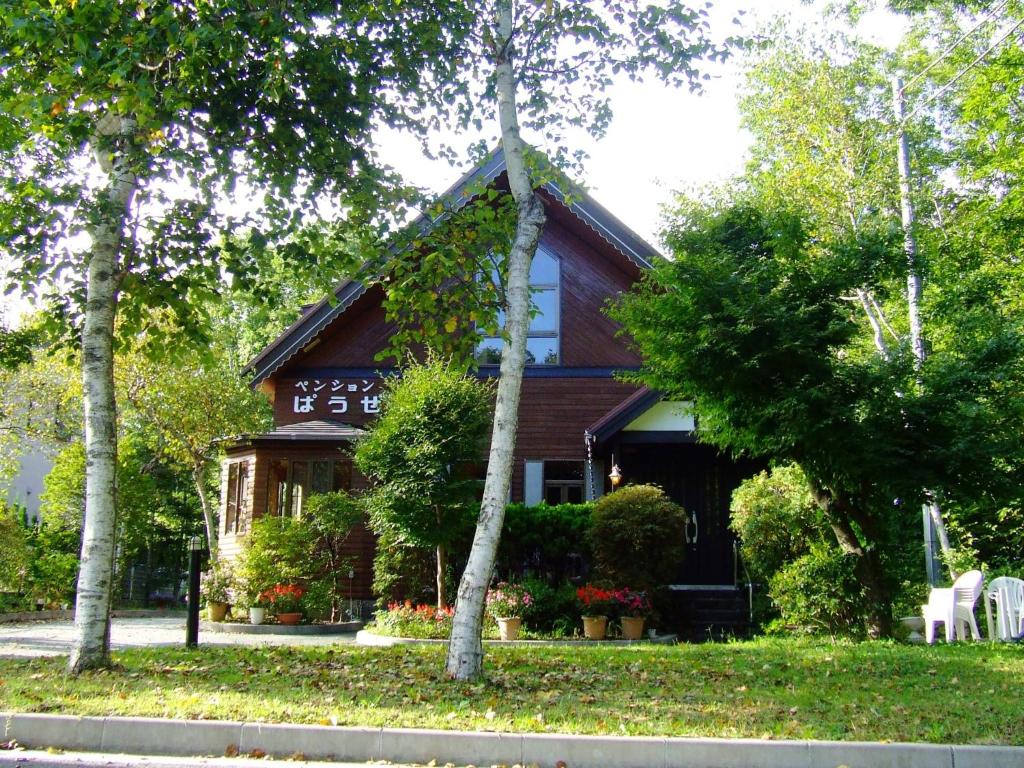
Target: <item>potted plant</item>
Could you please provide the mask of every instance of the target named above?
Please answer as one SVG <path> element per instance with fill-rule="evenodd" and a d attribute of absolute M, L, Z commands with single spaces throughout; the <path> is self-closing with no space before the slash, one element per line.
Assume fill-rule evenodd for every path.
<path fill-rule="evenodd" d="M 499 636 L 501 640 L 511 641 L 517 639 L 524 613 L 533 601 L 532 595 L 521 585 L 501 582 L 488 591 L 486 598 L 486 607 L 488 612 L 497 622 L 499 626 Z"/>
<path fill-rule="evenodd" d="M 211 568 L 201 574 L 201 593 L 206 602 L 208 614 L 211 621 L 218 622 L 223 622 L 232 601 L 232 582 L 230 569 L 222 564 L 214 564 Z"/>
<path fill-rule="evenodd" d="M 577 599 L 580 605 L 584 629 L 584 637 L 588 639 L 603 640 L 607 631 L 608 611 L 614 604 L 612 592 L 593 585 L 587 584 L 577 589 Z"/>
<path fill-rule="evenodd" d="M 297 625 L 303 617 L 302 606 L 302 600 L 305 590 L 298 584 L 277 584 L 262 593 L 261 600 L 274 615 L 279 623 L 285 625 Z"/>
<path fill-rule="evenodd" d="M 642 638 L 645 621 L 651 610 L 651 604 L 646 592 L 623 588 L 615 591 L 613 596 L 620 618 L 623 639 L 630 640 L 638 640 Z"/>

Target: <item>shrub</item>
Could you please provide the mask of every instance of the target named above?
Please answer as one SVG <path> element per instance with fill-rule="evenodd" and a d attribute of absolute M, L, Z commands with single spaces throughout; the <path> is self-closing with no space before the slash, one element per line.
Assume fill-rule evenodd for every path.
<path fill-rule="evenodd" d="M 582 615 L 589 616 L 609 615 L 614 609 L 616 605 L 613 592 L 594 585 L 588 584 L 577 588 L 576 593 L 579 609 Z"/>
<path fill-rule="evenodd" d="M 825 543 L 830 534 L 813 499 L 803 472 L 795 464 L 772 468 L 770 473 L 762 472 L 744 481 L 733 493 L 731 505 L 731 527 L 741 539 L 743 557 L 752 579 L 756 581 L 767 582 L 783 567 L 805 554 L 813 542 Z"/>
<path fill-rule="evenodd" d="M 562 582 L 552 585 L 542 579 L 534 578 L 525 578 L 522 582 L 523 587 L 531 594 L 532 602 L 525 613 L 524 620 L 529 627 L 537 632 L 561 636 L 572 635 L 579 624 L 580 614 L 575 588 L 570 582 Z"/>
<path fill-rule="evenodd" d="M 836 547 L 815 543 L 807 553 L 779 569 L 770 581 L 770 593 L 781 613 L 780 623 L 788 628 L 809 634 L 820 634 L 862 636 L 867 615 L 865 598 L 862 587 L 854 574 L 854 557 L 846 555 Z"/>
<path fill-rule="evenodd" d="M 410 600 L 403 603 L 391 603 L 386 610 L 378 611 L 368 629 L 381 635 L 427 639 L 446 639 L 450 637 L 454 612 L 452 608 L 439 608 L 427 604 L 414 605 Z"/>
<path fill-rule="evenodd" d="M 306 590 L 298 584 L 277 584 L 261 593 L 260 603 L 266 606 L 269 611 L 276 615 L 284 613 L 294 613 L 303 611 L 303 598 Z"/>
<path fill-rule="evenodd" d="M 601 577 L 612 583 L 627 584 L 639 589 L 649 590 L 671 581 L 680 568 L 684 553 L 686 515 L 682 508 L 670 500 L 660 488 L 650 485 L 630 485 L 603 497 L 595 504 L 589 536 L 596 570 Z"/>
<path fill-rule="evenodd" d="M 201 596 L 208 602 L 234 603 L 236 598 L 234 587 L 235 581 L 230 568 L 226 563 L 215 564 L 208 570 L 201 573 Z"/>
<path fill-rule="evenodd" d="M 628 588 L 622 588 L 613 591 L 612 595 L 614 604 L 614 609 L 617 616 L 636 617 L 645 617 L 651 614 L 652 608 L 651 602 L 646 592 L 632 590 Z"/>
<path fill-rule="evenodd" d="M 330 493 L 314 494 L 308 498 L 304 518 L 314 537 L 313 552 L 313 563 L 316 570 L 310 574 L 306 599 L 307 616 L 324 617 L 335 620 L 341 617 L 348 581 L 348 572 L 355 562 L 355 557 L 344 553 L 349 536 L 364 521 L 364 512 L 358 499 L 342 490 Z"/>
<path fill-rule="evenodd" d="M 306 583 L 318 570 L 315 555 L 315 537 L 308 523 L 303 520 L 280 516 L 264 516 L 254 521 L 234 568 L 240 598 L 250 605 L 254 605 L 262 594 L 277 584 Z"/>
<path fill-rule="evenodd" d="M 395 534 L 383 531 L 378 538 L 375 551 L 372 589 L 377 598 L 378 607 L 382 609 L 393 603 L 403 603 L 407 600 L 417 603 L 426 598 L 436 599 L 436 553 L 428 547 L 416 547 L 401 543 Z M 450 583 L 455 581 L 452 573 Z"/>
<path fill-rule="evenodd" d="M 529 572 L 544 575 L 553 583 L 561 580 L 580 576 L 592 557 L 587 534 L 590 529 L 594 503 L 526 506 L 522 504 L 508 504 L 497 560 L 497 571 L 505 573 L 522 573 Z"/>

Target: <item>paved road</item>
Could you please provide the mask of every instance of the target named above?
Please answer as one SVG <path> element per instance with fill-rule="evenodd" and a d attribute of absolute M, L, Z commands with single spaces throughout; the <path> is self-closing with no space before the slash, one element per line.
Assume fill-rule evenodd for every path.
<path fill-rule="evenodd" d="M 266 768 L 276 763 L 287 768 L 366 768 L 366 763 L 345 763 L 318 761 L 253 759 L 248 758 L 172 757 L 70 752 L 51 753 L 43 751 L 23 750 L 2 750 L 0 754 L 0 768 L 17 768 L 21 766 L 28 768 L 136 768 L 141 765 L 150 768 Z M 389 763 L 388 768 L 412 768 L 404 765 Z"/>
<path fill-rule="evenodd" d="M 73 625 L 70 620 L 0 624 L 0 657 L 29 657 L 69 654 L 73 637 Z M 112 619 L 111 636 L 112 648 L 119 649 L 130 647 L 183 645 L 185 638 L 185 617 L 176 617 L 116 618 Z M 319 636 L 293 636 L 266 634 L 259 635 L 231 634 L 200 631 L 199 644 L 266 646 L 271 645 L 328 645 L 354 642 L 355 634 Z"/>

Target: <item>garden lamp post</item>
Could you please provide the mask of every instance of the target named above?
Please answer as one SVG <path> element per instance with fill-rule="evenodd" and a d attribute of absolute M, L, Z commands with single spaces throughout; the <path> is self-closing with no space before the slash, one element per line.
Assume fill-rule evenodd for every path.
<path fill-rule="evenodd" d="M 204 550 L 202 538 L 198 536 L 192 536 L 189 543 L 190 558 L 189 565 L 188 610 L 186 628 L 186 640 L 185 644 L 187 648 L 195 648 L 198 644 L 199 622 L 199 603 L 201 558 Z"/>

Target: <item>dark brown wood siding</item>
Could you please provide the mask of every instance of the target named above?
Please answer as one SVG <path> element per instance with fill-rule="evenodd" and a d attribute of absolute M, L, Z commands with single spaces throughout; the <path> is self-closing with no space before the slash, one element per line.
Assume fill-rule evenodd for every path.
<path fill-rule="evenodd" d="M 560 378 L 556 379 L 524 379 L 512 484 L 513 501 L 523 500 L 523 468 L 525 460 L 554 460 L 583 461 L 586 457 L 584 433 L 589 426 L 636 391 L 636 386 L 605 378 L 597 379 Z"/>
<path fill-rule="evenodd" d="M 559 256 L 561 297 L 560 318 L 561 365 L 575 367 L 635 366 L 640 364 L 639 357 L 628 348 L 624 340 L 617 337 L 620 326 L 605 315 L 604 308 L 608 300 L 629 289 L 637 278 L 635 268 L 622 257 L 595 250 L 579 237 L 556 221 L 547 224 L 541 243 Z"/>

